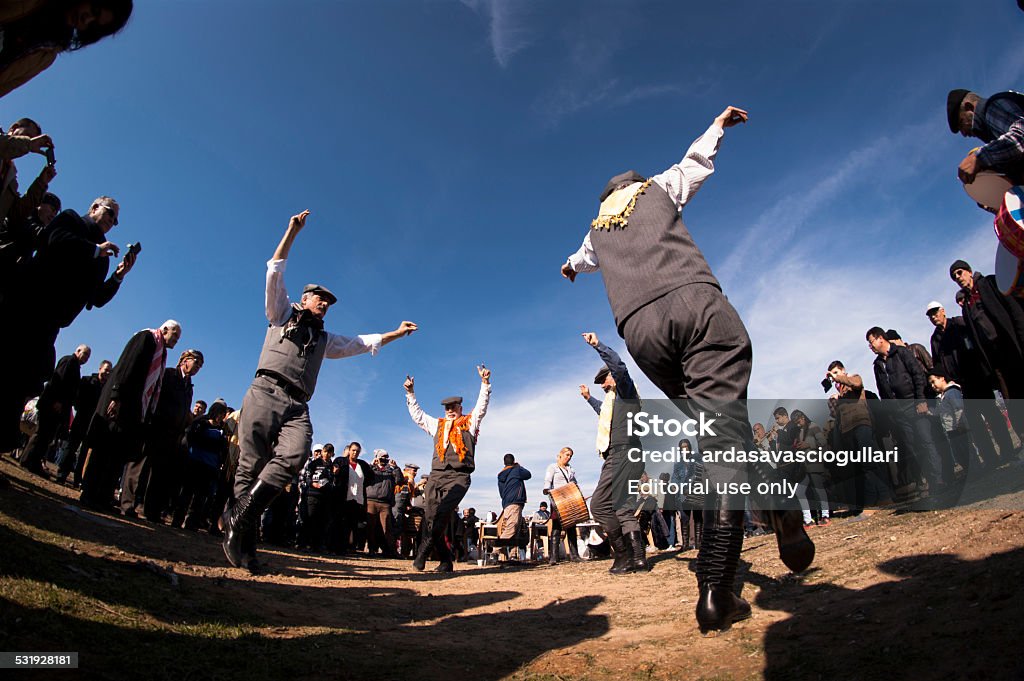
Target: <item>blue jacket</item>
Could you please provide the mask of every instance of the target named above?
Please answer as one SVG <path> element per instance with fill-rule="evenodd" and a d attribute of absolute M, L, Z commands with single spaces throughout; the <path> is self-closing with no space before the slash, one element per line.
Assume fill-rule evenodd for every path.
<path fill-rule="evenodd" d="M 503 508 L 513 504 L 525 504 L 527 500 L 525 481 L 531 479 L 532 473 L 519 464 L 514 464 L 505 468 L 498 474 L 498 486 Z"/>

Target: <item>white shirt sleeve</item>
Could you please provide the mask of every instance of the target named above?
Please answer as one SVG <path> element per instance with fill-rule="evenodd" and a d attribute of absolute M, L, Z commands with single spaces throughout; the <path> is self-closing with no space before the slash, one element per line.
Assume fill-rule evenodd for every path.
<path fill-rule="evenodd" d="M 584 238 L 580 249 L 568 257 L 567 262 L 574 272 L 581 273 L 593 272 L 599 270 L 599 265 L 597 255 L 592 245 L 589 230 Z"/>
<path fill-rule="evenodd" d="M 368 352 L 372 355 L 376 355 L 381 348 L 382 338 L 381 334 L 371 334 L 359 335 L 353 338 L 327 333 L 327 344 L 324 357 L 332 359 L 347 357 Z"/>
<path fill-rule="evenodd" d="M 650 179 L 664 189 L 679 210 L 695 195 L 705 181 L 714 171 L 713 161 L 717 153 L 724 131 L 719 125 L 713 123 L 707 131 L 693 142 L 680 162 Z"/>
<path fill-rule="evenodd" d="M 491 390 L 491 384 L 481 382 L 481 387 L 477 402 L 471 414 L 470 421 L 470 431 L 474 438 L 477 436 L 481 422 L 485 415 L 488 407 Z"/>
<path fill-rule="evenodd" d="M 557 469 L 557 463 L 555 464 L 549 464 L 546 470 L 543 489 L 551 491 L 550 490 L 555 488 L 554 482 L 555 472 Z"/>
<path fill-rule="evenodd" d="M 291 313 L 291 304 L 286 291 L 283 277 L 287 261 L 283 259 L 279 260 L 268 260 L 267 266 L 265 307 L 267 321 L 276 326 L 283 326 Z"/>
<path fill-rule="evenodd" d="M 437 433 L 439 421 L 435 418 L 424 413 L 419 404 L 414 393 L 406 393 L 407 405 L 412 420 L 426 432 L 433 437 Z"/>

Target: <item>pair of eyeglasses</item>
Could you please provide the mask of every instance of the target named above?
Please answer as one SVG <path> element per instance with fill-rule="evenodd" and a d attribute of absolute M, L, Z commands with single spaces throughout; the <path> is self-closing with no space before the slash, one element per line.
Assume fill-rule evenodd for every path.
<path fill-rule="evenodd" d="M 113 225 L 116 226 L 118 225 L 118 216 L 116 211 L 111 207 L 102 203 L 99 207 L 108 211 L 109 211 L 113 219 Z"/>

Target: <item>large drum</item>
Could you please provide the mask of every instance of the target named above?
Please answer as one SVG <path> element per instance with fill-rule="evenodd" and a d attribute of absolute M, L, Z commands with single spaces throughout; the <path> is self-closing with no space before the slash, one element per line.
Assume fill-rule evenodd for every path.
<path fill-rule="evenodd" d="M 1024 187 L 1016 186 L 1005 192 L 994 221 L 995 232 L 1001 244 L 1013 255 L 1019 259 L 1024 257 L 1024 221 L 1022 221 L 1022 204 L 1024 204 Z"/>
<path fill-rule="evenodd" d="M 997 248 L 995 260 L 995 275 L 998 288 L 1005 295 L 1024 298 L 1024 261 L 1009 251 L 1004 244 L 1000 243 Z"/>
<path fill-rule="evenodd" d="M 561 523 L 564 528 L 574 527 L 578 523 L 589 520 L 590 514 L 584 497 L 578 485 L 574 482 L 551 490 L 550 494 Z"/>
<path fill-rule="evenodd" d="M 972 183 L 963 185 L 966 192 L 972 199 L 985 208 L 994 211 L 999 209 L 1002 204 L 1004 195 L 1012 188 L 1012 183 L 1003 175 L 990 171 L 980 171 Z"/>

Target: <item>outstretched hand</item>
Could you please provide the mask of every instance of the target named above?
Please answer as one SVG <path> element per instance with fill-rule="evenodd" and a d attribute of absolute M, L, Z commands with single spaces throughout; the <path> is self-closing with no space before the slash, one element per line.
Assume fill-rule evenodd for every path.
<path fill-rule="evenodd" d="M 407 393 L 412 394 L 414 391 L 414 377 L 407 375 L 404 383 L 404 387 Z"/>
<path fill-rule="evenodd" d="M 591 396 L 590 390 L 585 384 L 581 384 L 579 387 L 580 394 L 585 400 L 589 400 Z"/>
<path fill-rule="evenodd" d="M 570 282 L 574 282 L 576 277 L 576 273 L 568 262 L 567 262 L 561 266 L 561 275 L 565 278 L 569 279 Z"/>
<path fill-rule="evenodd" d="M 738 124 L 747 122 L 749 116 L 748 112 L 733 106 L 729 106 L 715 119 L 715 123 L 724 128 L 732 127 Z"/>
<path fill-rule="evenodd" d="M 589 345 L 593 347 L 597 347 L 599 340 L 596 334 L 592 332 L 586 332 L 582 334 L 582 336 L 585 342 Z"/>
<path fill-rule="evenodd" d="M 491 370 L 486 367 L 486 366 L 481 364 L 477 369 L 481 379 L 482 383 L 489 384 L 490 382 Z"/>

